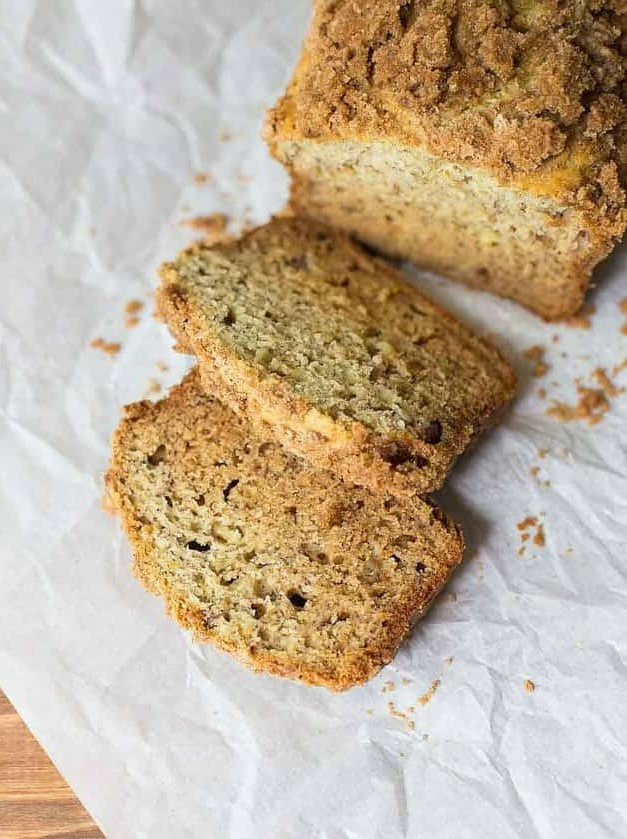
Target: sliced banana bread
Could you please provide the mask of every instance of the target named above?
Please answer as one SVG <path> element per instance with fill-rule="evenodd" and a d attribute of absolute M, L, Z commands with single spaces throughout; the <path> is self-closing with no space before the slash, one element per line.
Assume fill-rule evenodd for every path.
<path fill-rule="evenodd" d="M 626 7 L 624 0 L 366 0 L 356 3 L 316 0 L 313 20 L 301 58 L 287 92 L 269 116 L 266 134 L 272 152 L 292 173 L 292 205 L 295 211 L 343 228 L 385 253 L 407 258 L 466 283 L 517 300 L 548 319 L 572 314 L 581 304 L 594 266 L 610 252 L 627 225 L 627 118 L 625 76 Z"/>
<path fill-rule="evenodd" d="M 142 402 L 129 406 L 113 440 L 111 463 L 106 476 L 106 504 L 119 514 L 133 549 L 135 575 L 151 592 L 163 596 L 168 612 L 202 642 L 211 642 L 257 669 L 342 691 L 368 679 L 389 661 L 416 619 L 422 616 L 462 556 L 462 538 L 457 528 L 440 510 L 417 498 L 399 499 L 350 487 L 328 471 L 315 470 L 268 438 L 256 438 L 246 420 L 203 391 L 196 369 L 158 403 Z"/>
<path fill-rule="evenodd" d="M 367 253 L 342 234 L 306 220 L 280 218 L 234 242 L 211 247 L 199 242 L 181 254 L 174 263 L 163 266 L 156 313 L 169 325 L 181 349 L 197 355 L 208 391 L 249 417 L 263 434 L 273 434 L 283 445 L 318 466 L 333 469 L 349 481 L 392 493 L 428 493 L 441 485 L 454 460 L 514 394 L 515 373 L 494 348 L 420 294 L 403 276 Z"/>

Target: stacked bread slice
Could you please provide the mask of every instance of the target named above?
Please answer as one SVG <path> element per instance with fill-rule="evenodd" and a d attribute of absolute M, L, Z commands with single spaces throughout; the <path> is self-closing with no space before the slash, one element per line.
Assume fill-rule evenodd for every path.
<path fill-rule="evenodd" d="M 212 246 L 197 243 L 163 268 L 156 311 L 171 329 L 180 350 L 196 355 L 198 364 L 163 401 L 130 405 L 115 435 L 107 483 L 108 504 L 119 513 L 133 549 L 136 575 L 149 590 L 162 596 L 171 615 L 202 641 L 210 641 L 257 669 L 340 690 L 365 681 L 389 661 L 417 618 L 424 613 L 463 555 L 459 528 L 426 497 L 441 485 L 454 460 L 512 398 L 515 373 L 494 348 L 430 302 L 396 272 L 336 231 L 304 220 L 281 217 L 237 240 Z"/>

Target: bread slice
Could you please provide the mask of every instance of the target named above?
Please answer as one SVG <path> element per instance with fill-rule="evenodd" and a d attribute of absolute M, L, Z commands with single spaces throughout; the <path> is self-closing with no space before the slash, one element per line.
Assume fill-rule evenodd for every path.
<path fill-rule="evenodd" d="M 167 323 L 183 350 L 197 355 L 208 391 L 249 417 L 260 433 L 272 433 L 279 442 L 319 467 L 332 469 L 351 482 L 392 493 L 428 493 L 441 485 L 454 460 L 514 394 L 515 373 L 494 348 L 431 303 L 398 273 L 351 242 L 345 235 L 301 219 L 280 218 L 236 241 L 213 247 L 198 242 L 161 270 L 162 283 L 157 295 L 157 314 Z"/>
<path fill-rule="evenodd" d="M 266 135 L 272 152 L 292 174 L 291 206 L 297 212 L 343 228 L 378 250 L 518 301 L 549 320 L 570 315 L 580 307 L 594 266 L 610 252 L 627 226 L 627 133 L 623 47 L 627 26 L 624 2 L 617 0 L 581 0 L 513 2 L 433 0 L 363 0 L 359 3 L 318 1 L 304 50 L 286 94 L 268 116 Z"/>
<path fill-rule="evenodd" d="M 129 406 L 113 440 L 111 463 L 106 476 L 107 505 L 119 513 L 133 550 L 135 575 L 151 592 L 163 596 L 168 612 L 201 642 L 211 642 L 254 668 L 340 691 L 367 680 L 389 661 L 416 619 L 422 616 L 462 556 L 462 538 L 456 526 L 438 509 L 416 498 L 400 500 L 347 486 L 331 473 L 314 469 L 267 438 L 256 438 L 246 420 L 203 391 L 195 369 L 159 403 L 141 402 Z"/>

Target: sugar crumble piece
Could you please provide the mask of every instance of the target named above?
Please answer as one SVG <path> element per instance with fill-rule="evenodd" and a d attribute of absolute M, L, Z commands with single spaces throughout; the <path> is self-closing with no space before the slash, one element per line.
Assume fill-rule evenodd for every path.
<path fill-rule="evenodd" d="M 395 690 L 395 684 L 393 681 L 389 680 L 387 681 L 386 681 L 381 689 L 381 693 L 387 693 L 391 692 Z"/>
<path fill-rule="evenodd" d="M 538 378 L 546 375 L 550 368 L 544 359 L 545 349 L 542 345 L 533 345 L 523 352 L 523 356 L 534 363 L 532 370 L 532 375 Z"/>
<path fill-rule="evenodd" d="M 140 320 L 136 315 L 126 316 L 124 323 L 125 328 L 134 328 L 139 324 Z"/>
<path fill-rule="evenodd" d="M 424 707 L 429 703 L 437 691 L 441 683 L 441 679 L 436 679 L 432 681 L 430 686 L 417 700 L 418 704 Z"/>
<path fill-rule="evenodd" d="M 118 342 L 106 342 L 103 338 L 99 337 L 94 339 L 90 342 L 90 346 L 95 349 L 97 349 L 108 355 L 113 356 L 117 354 L 121 349 L 121 344 Z"/>
<path fill-rule="evenodd" d="M 193 179 L 194 183 L 198 185 L 202 185 L 207 183 L 211 181 L 210 175 L 206 172 L 202 171 L 194 172 Z"/>
<path fill-rule="evenodd" d="M 534 682 L 530 679 L 526 679 L 524 683 L 525 690 L 530 693 L 534 692 L 536 687 Z"/>
<path fill-rule="evenodd" d="M 610 403 L 604 390 L 586 387 L 578 383 L 577 387 L 578 399 L 576 404 L 572 405 L 559 401 L 554 401 L 552 405 L 546 409 L 546 414 L 561 422 L 566 423 L 574 421 L 582 421 L 591 426 L 598 424 L 604 417 L 610 408 Z"/>

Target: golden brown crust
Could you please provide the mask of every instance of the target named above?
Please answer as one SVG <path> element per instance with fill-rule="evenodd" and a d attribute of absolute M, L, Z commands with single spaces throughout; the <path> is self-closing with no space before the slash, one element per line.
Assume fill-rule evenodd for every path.
<path fill-rule="evenodd" d="M 148 590 L 163 597 L 168 613 L 202 642 L 211 642 L 253 668 L 341 691 L 370 678 L 390 659 L 416 619 L 422 616 L 461 558 L 463 544 L 458 529 L 439 510 L 418 499 L 398 500 L 345 485 L 331 473 L 314 470 L 270 441 L 256 438 L 247 422 L 201 390 L 198 372 L 194 370 L 159 403 L 142 402 L 129 406 L 113 440 L 111 462 L 106 477 L 107 504 L 119 513 L 134 553 L 134 573 Z"/>
<path fill-rule="evenodd" d="M 516 381 L 513 370 L 495 349 L 424 297 L 396 271 L 366 253 L 340 233 L 304 220 L 283 218 L 251 232 L 240 241 L 211 249 L 199 242 L 161 270 L 162 282 L 157 294 L 156 314 L 168 324 L 180 349 L 197 355 L 206 387 L 234 410 L 247 415 L 260 433 L 273 434 L 280 443 L 317 466 L 338 471 L 347 481 L 396 494 L 424 494 L 438 488 L 455 460 L 513 396 Z M 263 294 L 267 264 L 279 271 L 285 289 L 291 284 L 303 293 L 306 280 L 318 291 L 308 301 L 308 312 L 314 313 L 317 303 L 333 296 L 333 312 L 322 312 L 322 321 L 332 320 L 340 341 L 348 333 L 360 342 L 363 334 L 376 331 L 398 365 L 415 364 L 415 373 L 407 373 L 403 386 L 421 393 L 420 411 L 401 430 L 383 431 L 358 419 L 331 415 L 321 402 L 306 394 L 297 394 L 290 374 L 275 374 L 243 353 L 235 340 L 219 331 L 203 306 L 202 296 L 186 276 L 190 262 L 198 263 L 204 284 L 218 283 L 210 265 L 200 266 L 209 254 L 246 278 L 248 287 L 258 280 L 246 265 L 251 253 Z M 327 289 L 324 278 L 344 276 L 349 265 L 352 279 Z M 350 319 L 350 313 L 359 309 L 365 313 L 361 321 Z M 289 269 L 293 265 L 315 265 L 316 275 L 306 268 Z M 313 329 L 307 319 L 298 322 L 303 332 Z M 405 324 L 391 322 L 406 317 Z M 295 309 L 292 318 L 301 317 Z"/>
<path fill-rule="evenodd" d="M 267 126 L 268 138 L 276 154 L 279 140 L 387 139 L 405 146 L 418 145 L 444 159 L 489 171 L 502 184 L 519 186 L 536 194 L 549 196 L 585 214 L 589 224 L 603 224 L 606 239 L 621 236 L 626 226 L 625 183 L 626 174 L 625 37 L 627 17 L 622 0 L 423 0 L 363 0 L 358 4 L 345 0 L 318 0 L 302 57 L 286 95 L 270 115 Z"/>

